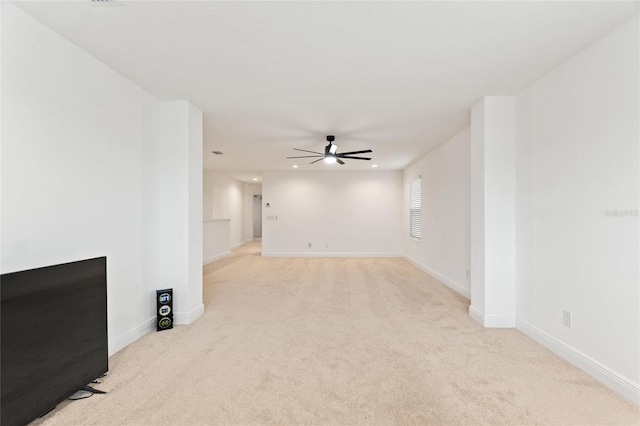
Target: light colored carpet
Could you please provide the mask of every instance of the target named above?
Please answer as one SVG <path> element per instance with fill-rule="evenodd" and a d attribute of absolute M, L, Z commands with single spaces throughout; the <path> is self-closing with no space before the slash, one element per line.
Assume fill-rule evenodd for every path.
<path fill-rule="evenodd" d="M 100 388 L 110 393 L 67 403 L 33 424 L 44 425 L 98 425 L 299 424 L 497 424 L 640 424 L 640 409 L 515 330 L 484 329 L 467 317 L 468 301 L 402 259 L 381 259 L 261 258 L 259 245 L 251 244 L 234 251 L 233 256 L 205 267 L 205 315 L 193 324 L 146 336 L 110 358 L 110 373 Z"/>

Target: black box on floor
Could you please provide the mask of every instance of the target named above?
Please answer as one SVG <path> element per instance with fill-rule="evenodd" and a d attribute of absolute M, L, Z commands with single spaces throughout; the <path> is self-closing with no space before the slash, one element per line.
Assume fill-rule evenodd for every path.
<path fill-rule="evenodd" d="M 157 318 L 156 323 L 157 327 L 157 331 L 160 331 L 173 328 L 173 289 L 164 289 L 162 290 L 156 290 L 157 314 Z"/>

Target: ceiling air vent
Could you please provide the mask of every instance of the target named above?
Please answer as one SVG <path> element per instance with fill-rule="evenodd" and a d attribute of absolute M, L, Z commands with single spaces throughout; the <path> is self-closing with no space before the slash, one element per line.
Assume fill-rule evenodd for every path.
<path fill-rule="evenodd" d="M 121 1 L 113 0 L 90 0 L 91 5 L 96 6 L 120 6 L 124 5 Z"/>
<path fill-rule="evenodd" d="M 218 155 L 223 155 L 223 152 L 219 151 L 212 151 L 213 154 Z"/>

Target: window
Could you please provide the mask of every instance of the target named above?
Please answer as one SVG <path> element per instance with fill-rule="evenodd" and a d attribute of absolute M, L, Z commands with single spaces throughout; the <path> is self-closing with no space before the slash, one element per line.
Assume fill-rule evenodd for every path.
<path fill-rule="evenodd" d="M 410 237 L 414 239 L 421 239 L 421 177 L 419 177 L 410 182 Z"/>

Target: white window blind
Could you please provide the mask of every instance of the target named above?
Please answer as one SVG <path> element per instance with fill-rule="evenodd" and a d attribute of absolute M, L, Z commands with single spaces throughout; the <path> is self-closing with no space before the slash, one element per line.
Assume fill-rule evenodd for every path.
<path fill-rule="evenodd" d="M 410 182 L 410 237 L 416 239 L 421 239 L 421 177 L 419 177 Z"/>

